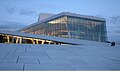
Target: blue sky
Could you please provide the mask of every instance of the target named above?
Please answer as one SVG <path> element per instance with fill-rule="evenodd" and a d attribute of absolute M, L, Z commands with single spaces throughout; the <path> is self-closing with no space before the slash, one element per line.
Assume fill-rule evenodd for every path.
<path fill-rule="evenodd" d="M 8 21 L 17 22 L 28 25 L 33 23 L 37 21 L 38 19 L 39 13 L 54 13 L 56 14 L 62 12 L 69 12 L 82 14 L 87 15 L 89 15 L 103 17 L 107 18 L 110 17 L 120 16 L 120 0 L 0 0 L 0 21 Z M 107 28 L 108 28 L 109 33 L 110 32 L 112 31 L 110 30 L 113 25 L 116 27 L 114 28 L 119 27 L 112 24 L 108 24 Z M 120 30 L 117 29 L 117 31 L 120 31 Z M 119 25 L 120 27 L 120 24 L 116 24 Z M 117 35 L 119 35 L 118 32 Z"/>
<path fill-rule="evenodd" d="M 42 12 L 43 14 L 43 12 L 48 13 L 52 13 L 69 12 L 78 13 L 87 15 L 102 16 L 108 17 L 111 16 L 117 16 L 119 15 L 120 17 L 120 0 L 0 0 L 0 18 L 3 18 L 1 19 L 0 20 L 6 20 L 22 22 L 26 24 L 29 24 L 34 22 L 37 21 L 38 15 L 38 14 Z"/>

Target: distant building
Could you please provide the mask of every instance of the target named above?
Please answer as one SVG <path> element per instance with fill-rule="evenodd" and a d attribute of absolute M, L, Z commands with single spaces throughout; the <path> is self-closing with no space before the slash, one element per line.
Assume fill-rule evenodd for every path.
<path fill-rule="evenodd" d="M 49 17 L 43 19 L 27 27 L 20 30 L 22 32 L 28 33 L 39 34 L 53 36 L 59 37 L 70 38 L 78 39 L 89 40 L 101 42 L 106 42 L 107 40 L 106 22 L 104 18 L 100 18 L 91 16 L 87 16 L 73 13 L 66 12 L 62 12 L 62 13 L 50 16 L 52 15 L 49 15 Z"/>
<path fill-rule="evenodd" d="M 54 15 L 55 14 L 45 13 L 40 13 L 38 20 L 39 21 L 41 21 Z"/>

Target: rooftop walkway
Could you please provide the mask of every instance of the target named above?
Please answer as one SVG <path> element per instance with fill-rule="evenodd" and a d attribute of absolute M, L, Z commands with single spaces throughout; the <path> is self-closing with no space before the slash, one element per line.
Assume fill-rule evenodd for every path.
<path fill-rule="evenodd" d="M 118 45 L 111 47 L 110 44 L 101 43 L 97 43 L 89 44 L 88 42 L 88 45 L 58 45 L 42 44 L 0 44 L 0 71 L 7 70 L 16 70 L 25 71 L 34 70 L 32 71 L 39 70 L 41 71 L 46 70 L 61 70 L 63 71 L 68 70 L 72 71 L 87 70 L 106 70 L 110 71 L 115 70 L 120 70 L 120 49 Z M 87 44 L 87 42 L 85 43 Z"/>

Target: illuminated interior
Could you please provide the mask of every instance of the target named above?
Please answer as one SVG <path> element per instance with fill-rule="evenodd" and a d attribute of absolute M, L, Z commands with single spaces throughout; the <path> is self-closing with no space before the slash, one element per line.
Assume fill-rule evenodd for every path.
<path fill-rule="evenodd" d="M 42 39 L 30 37 L 19 36 L 13 35 L 4 34 L 0 34 L 0 43 L 14 44 L 49 44 L 62 45 L 75 45 L 77 44 L 73 44 L 61 42 L 54 41 Z"/>
<path fill-rule="evenodd" d="M 33 26 L 23 29 L 21 32 L 27 33 L 38 34 L 52 36 L 67 38 L 79 39 L 88 40 L 96 41 L 101 42 L 106 42 L 107 40 L 106 22 L 105 20 L 100 20 L 88 18 L 77 17 L 73 16 L 63 16 L 65 15 L 58 17 L 50 20 L 48 21 L 43 22 Z"/>

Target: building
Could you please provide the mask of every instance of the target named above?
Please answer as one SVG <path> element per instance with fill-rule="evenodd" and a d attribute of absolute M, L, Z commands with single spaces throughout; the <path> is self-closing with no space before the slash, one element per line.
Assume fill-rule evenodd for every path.
<path fill-rule="evenodd" d="M 83 15 L 72 13 L 66 12 L 62 12 L 62 13 L 51 16 L 43 20 L 37 22 L 22 29 L 19 31 L 26 33 L 39 34 L 43 35 L 54 36 L 68 38 L 81 39 L 85 40 L 89 40 L 101 42 L 106 42 L 107 40 L 106 22 L 104 18 L 100 18 L 96 17 Z"/>
<path fill-rule="evenodd" d="M 54 15 L 56 14 L 44 13 L 40 13 L 38 20 L 39 21 L 41 21 Z"/>

